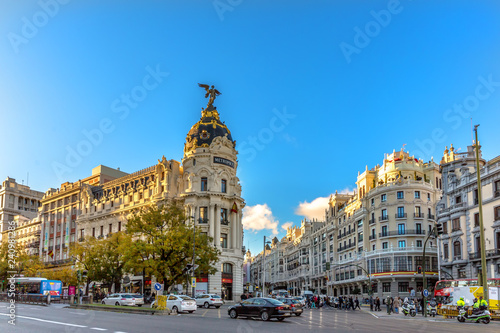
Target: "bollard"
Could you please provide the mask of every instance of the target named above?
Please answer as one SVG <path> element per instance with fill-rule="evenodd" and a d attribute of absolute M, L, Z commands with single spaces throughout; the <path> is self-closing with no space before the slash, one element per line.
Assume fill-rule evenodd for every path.
<path fill-rule="evenodd" d="M 76 303 L 75 302 L 75 298 L 74 295 L 70 295 L 69 299 L 70 299 L 69 303 L 72 304 Z"/>
<path fill-rule="evenodd" d="M 47 305 L 50 305 L 51 301 L 51 296 L 49 293 L 47 296 Z"/>
<path fill-rule="evenodd" d="M 93 304 L 93 295 L 92 293 L 89 297 L 89 304 Z"/>

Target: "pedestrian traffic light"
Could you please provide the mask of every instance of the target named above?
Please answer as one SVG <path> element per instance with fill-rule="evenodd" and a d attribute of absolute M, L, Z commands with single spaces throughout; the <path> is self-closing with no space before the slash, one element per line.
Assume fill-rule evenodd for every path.
<path fill-rule="evenodd" d="M 438 236 L 444 233 L 443 227 L 442 223 L 437 223 L 436 226 L 436 235 Z"/>
<path fill-rule="evenodd" d="M 422 274 L 422 266 L 418 266 L 417 268 L 417 272 L 418 274 Z"/>

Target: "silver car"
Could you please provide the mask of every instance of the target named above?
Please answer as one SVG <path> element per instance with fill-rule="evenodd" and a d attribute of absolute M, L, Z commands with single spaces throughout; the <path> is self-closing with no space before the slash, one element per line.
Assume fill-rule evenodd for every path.
<path fill-rule="evenodd" d="M 111 294 L 103 299 L 102 300 L 102 304 L 110 305 L 123 306 L 135 306 L 135 298 L 133 295 L 129 294 L 122 293 L 119 293 L 115 294 Z"/>
<path fill-rule="evenodd" d="M 198 307 L 202 306 L 207 309 L 211 306 L 213 306 L 216 308 L 220 308 L 221 305 L 223 305 L 223 301 L 221 297 L 215 294 L 201 294 L 196 296 L 195 295 L 196 304 Z"/>

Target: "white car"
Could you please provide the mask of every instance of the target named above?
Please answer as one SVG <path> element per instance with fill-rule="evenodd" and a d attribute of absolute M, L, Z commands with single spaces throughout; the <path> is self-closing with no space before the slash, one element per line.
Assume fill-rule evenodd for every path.
<path fill-rule="evenodd" d="M 120 293 L 116 294 L 111 294 L 103 299 L 102 300 L 102 304 L 112 305 L 123 306 L 134 306 L 136 305 L 134 296 L 130 294 Z"/>
<path fill-rule="evenodd" d="M 197 306 L 202 306 L 207 309 L 211 306 L 213 306 L 218 309 L 219 307 L 223 305 L 223 301 L 221 297 L 219 295 L 213 294 L 201 294 L 196 296 L 195 297 L 195 298 Z"/>
<path fill-rule="evenodd" d="M 185 295 L 167 295 L 167 308 L 174 312 L 186 312 L 193 313 L 197 308 L 196 301 L 190 297 Z"/>

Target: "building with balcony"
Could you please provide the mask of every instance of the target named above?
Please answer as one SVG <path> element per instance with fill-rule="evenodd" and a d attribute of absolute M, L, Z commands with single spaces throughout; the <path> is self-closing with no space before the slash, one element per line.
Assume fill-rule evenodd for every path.
<path fill-rule="evenodd" d="M 14 178 L 7 177 L 0 187 L 0 234 L 7 230 L 8 226 L 8 222 L 14 221 L 16 216 L 20 215 L 30 220 L 37 217 L 41 199 L 43 196 L 43 192 L 32 190 L 29 186 L 17 183 Z M 25 221 L 22 217 L 19 219 Z"/>
<path fill-rule="evenodd" d="M 22 215 L 17 215 L 13 218 L 15 229 L 13 230 L 15 234 L 15 241 L 17 246 L 19 250 L 24 251 L 29 255 L 39 255 L 39 250 L 41 230 L 41 223 L 37 217 L 30 219 Z M 9 241 L 9 230 L 4 230 L 2 233 L 2 237 L 3 241 Z"/>
<path fill-rule="evenodd" d="M 427 275 L 427 287 L 432 290 L 438 275 L 437 247 L 435 238 L 431 237 L 427 243 L 425 264 L 423 258 L 423 248 L 426 238 L 436 223 L 435 206 L 441 195 L 441 179 L 439 165 L 431 161 L 424 163 L 402 150 L 385 156 L 382 164 L 358 174 L 355 192 L 348 194 L 335 193 L 331 196 L 325 214 L 325 222 L 303 220 L 300 228 L 290 228 L 280 242 L 273 242 L 266 254 L 266 286 L 272 289 L 287 289 L 293 295 L 301 294 L 305 290 L 336 296 L 357 295 L 368 297 L 370 290 L 378 297 L 394 296 L 407 297 L 412 290 L 423 290 L 423 276 L 417 272 L 420 265 Z M 262 264 L 263 252 L 252 261 L 251 277 L 256 285 L 262 285 Z M 282 257 L 284 265 L 280 265 Z"/>
<path fill-rule="evenodd" d="M 481 269 L 481 247 L 485 246 L 488 278 L 500 278 L 500 155 L 489 161 L 484 160 L 479 151 L 482 195 L 483 227 L 484 227 L 485 243 L 480 243 L 479 216 L 479 205 L 475 151 L 475 145 L 468 146 L 466 152 L 458 153 L 451 144 L 450 149 L 446 148 L 441 162 L 443 186 L 443 196 L 437 207 L 437 214 L 438 222 L 442 223 L 444 232 L 440 237 L 440 255 L 441 277 L 445 279 L 456 279 L 461 278 L 476 279 Z"/>
<path fill-rule="evenodd" d="M 237 152 L 229 130 L 220 119 L 218 111 L 210 104 L 202 113 L 201 119 L 191 127 L 187 135 L 182 163 L 172 159 L 168 160 L 163 156 L 156 164 L 130 174 L 123 174 L 106 181 L 98 181 L 91 184 L 81 182 L 75 185 L 78 189 L 70 194 L 71 203 L 73 194 L 78 205 L 74 207 L 76 214 L 71 213 L 70 243 L 73 239 L 82 240 L 87 236 L 105 238 L 115 232 L 126 230 L 127 219 L 140 208 L 166 201 L 174 201 L 185 206 L 188 223 L 193 223 L 213 239 L 214 245 L 221 250 L 219 269 L 216 274 L 201 276 L 197 281 L 196 292 L 201 293 L 213 293 L 224 294 L 225 299 L 233 299 L 233 294 L 239 296 L 243 291 L 243 259 L 245 251 L 243 245 L 242 209 L 246 205 L 241 197 L 241 187 L 237 174 Z M 54 211 L 47 211 L 50 221 L 57 220 L 66 215 L 62 210 L 59 215 Z M 58 233 L 53 243 L 49 235 L 48 247 L 56 246 L 64 242 Z M 133 284 L 139 285 L 143 277 L 138 275 L 131 278 Z M 64 199 L 58 197 L 46 204 L 61 207 L 53 203 Z"/>

